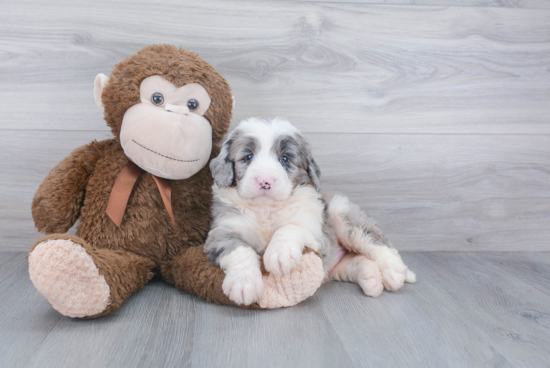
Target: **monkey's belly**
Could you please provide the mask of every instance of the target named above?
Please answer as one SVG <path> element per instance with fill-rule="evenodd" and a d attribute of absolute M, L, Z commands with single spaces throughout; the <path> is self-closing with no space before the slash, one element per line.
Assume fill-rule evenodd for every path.
<path fill-rule="evenodd" d="M 124 161 L 114 169 L 111 161 L 108 165 L 98 164 L 95 174 L 90 178 L 80 216 L 80 222 L 77 228 L 77 234 L 95 247 L 129 251 L 149 258 L 159 263 L 169 257 L 178 253 L 187 243 L 189 236 L 185 233 L 181 218 L 176 218 L 177 223 L 175 230 L 155 183 L 150 174 L 144 174 L 136 182 L 127 204 L 120 228 L 112 221 L 106 213 L 107 205 L 115 179 L 125 163 Z M 185 212 L 185 209 L 178 208 L 174 214 Z M 208 218 L 202 221 L 208 223 Z"/>

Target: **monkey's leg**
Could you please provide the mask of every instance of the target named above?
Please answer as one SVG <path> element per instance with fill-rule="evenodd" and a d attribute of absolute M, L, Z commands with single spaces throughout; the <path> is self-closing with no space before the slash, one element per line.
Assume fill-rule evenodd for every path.
<path fill-rule="evenodd" d="M 213 265 L 203 252 L 203 246 L 185 248 L 172 259 L 165 263 L 161 269 L 162 275 L 166 281 L 185 291 L 196 295 L 209 302 L 213 302 L 218 304 L 237 305 L 224 294 L 222 289 L 225 273 L 221 268 Z M 320 286 L 324 277 L 324 272 L 321 258 L 314 252 L 306 248 L 300 264 L 287 275 L 277 276 L 266 273 L 262 266 L 264 285 L 264 292 L 257 303 L 248 306 L 238 305 L 243 308 L 262 309 L 271 309 L 295 305 L 310 297 Z"/>
<path fill-rule="evenodd" d="M 134 292 L 142 288 L 153 276 L 152 270 L 155 266 L 154 262 L 148 259 L 130 252 L 94 248 L 79 237 L 67 234 L 52 234 L 42 238 L 35 243 L 27 257 L 29 262 L 29 273 L 31 280 L 40 293 L 49 301 L 53 308 L 65 316 L 81 318 L 93 318 L 108 314 L 115 310 Z"/>

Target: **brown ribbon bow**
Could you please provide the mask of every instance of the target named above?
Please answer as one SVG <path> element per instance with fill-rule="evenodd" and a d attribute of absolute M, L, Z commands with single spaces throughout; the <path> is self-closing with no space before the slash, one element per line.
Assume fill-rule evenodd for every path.
<path fill-rule="evenodd" d="M 106 211 L 107 214 L 118 227 L 120 227 L 127 205 L 130 196 L 136 181 L 140 176 L 146 172 L 130 160 L 123 169 L 116 180 L 110 195 Z M 156 183 L 166 209 L 171 219 L 173 225 L 175 228 L 175 221 L 172 209 L 171 200 L 171 190 L 170 181 L 151 174 Z"/>

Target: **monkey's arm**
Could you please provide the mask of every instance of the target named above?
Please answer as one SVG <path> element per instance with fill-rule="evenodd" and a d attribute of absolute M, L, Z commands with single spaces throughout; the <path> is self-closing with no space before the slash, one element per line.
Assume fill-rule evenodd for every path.
<path fill-rule="evenodd" d="M 99 142 L 94 141 L 76 149 L 51 170 L 39 187 L 34 197 L 32 205 L 32 215 L 36 226 L 39 231 L 47 233 L 66 233 L 79 217 L 85 193 L 85 188 L 99 158 L 103 156 L 106 141 Z"/>
<path fill-rule="evenodd" d="M 197 247 L 186 247 L 181 252 L 168 262 L 162 265 L 161 270 L 163 278 L 170 283 L 183 290 L 196 295 L 205 300 L 217 304 L 238 305 L 223 292 L 222 284 L 225 278 L 225 273 L 221 268 L 212 264 L 203 251 L 203 246 Z M 262 267 L 263 279 L 265 285 L 264 292 L 258 302 L 247 306 L 238 304 L 239 307 L 253 309 L 270 309 L 293 306 L 310 297 L 320 286 L 324 279 L 324 271 L 321 256 L 310 248 L 305 248 L 301 263 L 287 275 L 277 276 L 267 273 Z"/>

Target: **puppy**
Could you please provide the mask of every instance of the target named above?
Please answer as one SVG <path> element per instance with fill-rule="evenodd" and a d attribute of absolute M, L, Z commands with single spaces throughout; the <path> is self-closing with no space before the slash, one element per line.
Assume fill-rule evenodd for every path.
<path fill-rule="evenodd" d="M 389 291 L 401 289 L 404 282 L 415 282 L 415 275 L 407 268 L 374 221 L 342 195 L 328 195 L 320 193 L 320 170 L 312 156 L 308 145 L 298 130 L 285 119 L 262 120 L 251 118 L 244 121 L 227 137 L 217 158 L 211 161 L 210 167 L 215 182 L 213 186 L 212 227 L 205 244 L 204 250 L 209 259 L 224 270 L 226 276 L 223 283 L 223 291 L 235 303 L 247 305 L 256 302 L 264 290 L 259 255 L 263 254 L 264 265 L 266 270 L 277 275 L 287 274 L 300 263 L 304 246 L 310 247 L 322 254 L 326 280 L 338 280 L 358 283 L 366 295 L 375 297 L 381 294 L 384 287 Z"/>

